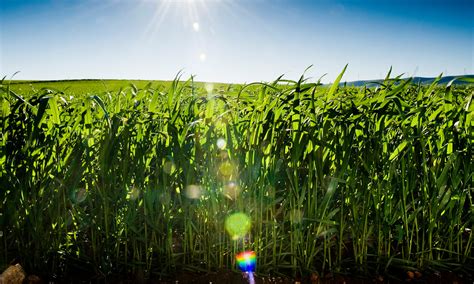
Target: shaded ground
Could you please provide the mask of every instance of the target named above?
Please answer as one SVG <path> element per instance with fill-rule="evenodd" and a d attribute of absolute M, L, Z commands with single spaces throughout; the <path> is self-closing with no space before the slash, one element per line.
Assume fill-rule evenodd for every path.
<path fill-rule="evenodd" d="M 255 280 L 255 284 L 351 284 L 374 284 L 391 283 L 396 284 L 400 283 L 421 284 L 469 284 L 474 283 L 472 279 L 460 276 L 450 272 L 436 273 L 425 275 L 418 273 L 405 272 L 398 275 L 391 275 L 367 277 L 366 278 L 350 276 L 334 275 L 330 274 L 320 277 L 315 274 L 292 279 L 287 277 L 275 276 L 256 275 Z M 183 283 L 202 284 L 240 284 L 249 283 L 244 274 L 231 271 L 220 271 L 210 273 L 202 274 L 187 272 L 181 274 L 175 278 L 166 280 L 154 279 L 147 280 L 133 279 L 126 279 L 111 278 L 92 281 L 92 282 L 126 284 L 130 283 L 157 284 L 179 284 Z M 71 279 L 70 282 L 79 283 L 85 283 L 81 281 L 77 282 Z"/>
<path fill-rule="evenodd" d="M 17 264 L 8 267 L 0 276 L 0 284 L 7 283 L 15 284 L 18 283 L 40 284 L 45 283 L 51 284 L 58 283 L 108 283 L 127 284 L 131 283 L 144 284 L 178 284 L 182 283 L 203 284 L 215 284 L 219 283 L 230 284 L 240 284 L 249 283 L 247 274 L 234 272 L 229 270 L 223 270 L 218 272 L 204 273 L 183 272 L 174 277 L 167 277 L 167 279 L 157 279 L 159 278 L 145 280 L 144 275 L 136 275 L 121 276 L 117 275 L 109 277 L 94 277 L 89 274 L 73 274 L 61 279 L 46 276 L 40 277 L 33 275 L 27 275 L 21 266 Z M 334 275 L 330 273 L 321 277 L 315 273 L 301 277 L 294 278 L 275 276 L 255 275 L 255 284 L 301 284 L 305 283 L 312 284 L 374 284 L 391 283 L 395 284 L 399 283 L 422 284 L 469 284 L 474 283 L 473 275 L 458 275 L 452 272 L 433 273 L 424 275 L 420 272 L 405 271 L 390 275 L 378 275 L 364 278 L 352 276 Z"/>
<path fill-rule="evenodd" d="M 329 274 L 324 277 L 319 277 L 315 274 L 295 279 L 280 277 L 259 276 L 255 277 L 256 284 L 276 283 L 289 284 L 297 283 L 320 284 L 340 284 L 393 283 L 427 283 L 432 284 L 450 283 L 455 284 L 474 283 L 471 281 L 469 282 L 452 273 L 445 273 L 441 274 L 434 274 L 427 276 L 419 275 L 418 278 L 409 279 L 409 275 L 404 276 L 402 275 L 381 277 L 383 276 L 375 276 L 371 278 L 361 278 L 350 276 L 333 275 Z M 212 273 L 205 275 L 198 276 L 196 275 L 183 275 L 177 278 L 177 280 L 163 283 L 192 283 L 201 284 L 218 283 L 233 284 L 248 283 L 242 274 L 226 271 L 216 273 Z"/>

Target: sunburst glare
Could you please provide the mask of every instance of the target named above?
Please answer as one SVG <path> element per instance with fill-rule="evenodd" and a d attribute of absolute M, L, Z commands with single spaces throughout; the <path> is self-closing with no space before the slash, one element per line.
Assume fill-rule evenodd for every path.
<path fill-rule="evenodd" d="M 187 33 L 191 36 L 188 37 L 188 46 L 195 50 L 194 63 L 204 63 L 208 61 L 209 56 L 210 34 L 214 35 L 216 26 L 218 25 L 217 19 L 222 12 L 228 13 L 230 11 L 235 10 L 235 1 L 203 0 L 141 0 L 142 3 L 148 3 L 147 7 L 152 9 L 153 13 L 149 20 L 143 35 L 146 41 L 153 41 L 158 38 L 161 38 L 162 34 L 166 32 L 163 28 L 171 22 L 174 22 L 175 27 L 179 28 L 181 32 Z M 178 22 L 181 22 L 181 27 Z M 195 33 L 193 35 L 188 33 Z"/>
<path fill-rule="evenodd" d="M 197 32 L 200 30 L 200 26 L 199 22 L 194 22 L 193 25 L 193 30 Z"/>
<path fill-rule="evenodd" d="M 152 2 L 156 3 L 156 11 L 149 23 L 146 32 L 146 37 L 152 37 L 159 30 L 162 23 L 171 17 L 181 17 L 186 26 L 191 27 L 193 31 L 198 32 L 202 29 L 201 25 L 200 18 L 212 19 L 210 14 L 208 5 L 217 1 L 193 0 L 156 0 L 152 1 L 148 0 L 141 0 L 144 2 Z"/>

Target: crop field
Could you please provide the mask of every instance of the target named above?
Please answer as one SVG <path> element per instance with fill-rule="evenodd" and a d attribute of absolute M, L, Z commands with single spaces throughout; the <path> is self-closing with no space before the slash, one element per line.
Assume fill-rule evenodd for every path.
<path fill-rule="evenodd" d="M 107 93 L 109 92 L 115 94 L 128 88 L 145 89 L 151 89 L 161 91 L 166 91 L 170 86 L 172 82 L 170 81 L 157 81 L 135 80 L 70 80 L 48 81 L 31 81 L 23 80 L 9 81 L 10 90 L 26 96 L 30 96 L 37 93 L 43 89 L 48 89 L 56 93 L 61 93 L 65 96 L 79 96 Z M 212 83 L 213 87 L 217 89 L 226 87 L 229 84 L 217 83 Z M 197 87 L 205 88 L 205 83 L 197 82 L 193 84 Z"/>
<path fill-rule="evenodd" d="M 60 281 L 74 275 L 101 281 L 120 274 L 142 279 L 171 279 L 183 272 L 205 272 L 236 269 L 235 255 L 244 250 L 253 250 L 257 257 L 257 275 L 284 275 L 290 277 L 304 277 L 313 274 L 383 275 L 387 279 L 404 280 L 399 271 L 418 271 L 424 274 L 450 270 L 469 280 L 474 276 L 473 234 L 474 212 L 474 89 L 473 85 L 421 85 L 389 76 L 375 87 L 347 87 L 339 85 L 343 71 L 331 86 L 327 86 L 301 78 L 295 81 L 279 78 L 273 82 L 238 85 L 196 83 L 191 79 L 166 82 L 125 81 L 1 82 L 0 200 L 0 268 L 18 258 L 25 268 L 47 279 Z"/>

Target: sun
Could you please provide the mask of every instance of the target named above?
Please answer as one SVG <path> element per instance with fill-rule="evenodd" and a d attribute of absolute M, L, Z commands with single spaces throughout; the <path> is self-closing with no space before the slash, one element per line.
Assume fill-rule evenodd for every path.
<path fill-rule="evenodd" d="M 176 23 L 177 18 L 181 19 L 182 26 L 180 26 L 180 31 L 186 33 L 190 42 L 192 42 L 192 46 L 196 49 L 194 55 L 195 62 L 202 64 L 208 62 L 212 62 L 212 55 L 208 49 L 209 38 L 214 35 L 215 31 L 214 27 L 219 25 L 219 22 L 222 17 L 220 13 L 227 13 L 230 11 L 234 11 L 240 7 L 240 5 L 236 5 L 234 0 L 138 0 L 147 3 L 148 8 L 151 8 L 152 16 L 147 18 L 148 23 L 146 27 L 143 31 L 143 38 L 147 40 L 152 40 L 158 38 L 167 27 L 163 27 L 163 25 L 169 23 L 171 18 Z"/>
<path fill-rule="evenodd" d="M 151 35 L 160 28 L 162 23 L 166 17 L 170 16 L 170 14 L 176 15 L 180 15 L 184 20 L 190 23 L 190 28 L 197 32 L 200 30 L 200 19 L 203 15 L 202 14 L 208 11 L 208 5 L 210 1 L 202 0 L 155 0 L 156 6 L 154 14 L 150 21 L 148 28 L 148 33 Z"/>
<path fill-rule="evenodd" d="M 147 27 L 144 31 L 144 36 L 150 39 L 155 38 L 156 35 L 162 27 L 162 24 L 167 22 L 170 17 L 180 17 L 186 28 L 195 33 L 199 42 L 204 42 L 203 33 L 211 28 L 208 26 L 206 27 L 201 21 L 201 19 L 212 20 L 212 16 L 210 12 L 209 5 L 213 5 L 210 3 L 216 3 L 215 1 L 205 0 L 140 0 L 151 2 L 155 6 L 153 15 L 149 20 Z M 197 54 L 196 60 L 203 62 L 206 60 L 206 54 L 204 51 Z M 197 49 L 204 49 L 202 46 Z"/>

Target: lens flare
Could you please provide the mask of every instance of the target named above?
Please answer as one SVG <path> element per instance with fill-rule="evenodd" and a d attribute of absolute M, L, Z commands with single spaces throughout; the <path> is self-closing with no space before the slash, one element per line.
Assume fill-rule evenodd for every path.
<path fill-rule="evenodd" d="M 128 192 L 127 195 L 127 199 L 129 200 L 133 200 L 131 201 L 138 199 L 140 195 L 140 191 L 137 187 L 133 186 L 132 186 Z"/>
<path fill-rule="evenodd" d="M 205 53 L 201 53 L 199 56 L 200 61 L 204 62 L 204 60 L 205 62 L 207 57 Z"/>
<path fill-rule="evenodd" d="M 241 191 L 240 188 L 236 182 L 235 182 L 232 181 L 225 184 L 223 190 L 223 195 L 232 200 L 235 200 L 239 196 Z"/>
<path fill-rule="evenodd" d="M 243 237 L 247 234 L 251 227 L 251 221 L 249 217 L 245 214 L 240 212 L 239 213 L 235 213 L 227 217 L 225 221 L 225 227 L 227 231 L 233 240 L 236 240 Z"/>
<path fill-rule="evenodd" d="M 187 185 L 185 193 L 188 198 L 193 199 L 198 199 L 201 197 L 202 191 L 200 186 L 199 185 L 195 185 L 191 184 L 193 185 Z"/>
<path fill-rule="evenodd" d="M 224 150 L 226 146 L 226 142 L 225 139 L 221 138 L 219 138 L 216 143 L 217 147 L 222 150 Z"/>
<path fill-rule="evenodd" d="M 290 221 L 295 224 L 299 224 L 302 223 L 304 214 L 301 210 L 295 209 L 290 212 Z"/>
<path fill-rule="evenodd" d="M 74 203 L 78 204 L 84 202 L 87 197 L 87 192 L 85 188 L 81 188 L 74 191 L 71 194 L 71 199 Z"/>
<path fill-rule="evenodd" d="M 212 93 L 214 89 L 214 85 L 211 83 L 206 83 L 205 85 L 205 89 L 208 94 L 212 94 Z"/>
<path fill-rule="evenodd" d="M 221 160 L 225 160 L 229 158 L 229 156 L 227 152 L 228 151 L 221 150 L 218 155 L 218 156 Z"/>
<path fill-rule="evenodd" d="M 176 168 L 174 163 L 171 161 L 166 161 L 163 166 L 163 168 L 164 172 L 170 175 L 174 172 Z"/>
<path fill-rule="evenodd" d="M 218 170 L 218 174 L 221 179 L 227 179 L 227 180 L 233 176 L 235 169 L 232 163 L 228 161 L 223 161 L 219 166 Z"/>
<path fill-rule="evenodd" d="M 236 255 L 237 264 L 239 269 L 244 272 L 254 272 L 256 267 L 256 253 L 252 251 L 246 251 L 240 253 Z"/>
<path fill-rule="evenodd" d="M 193 25 L 193 30 L 197 32 L 200 30 L 200 26 L 199 22 L 194 22 Z"/>

